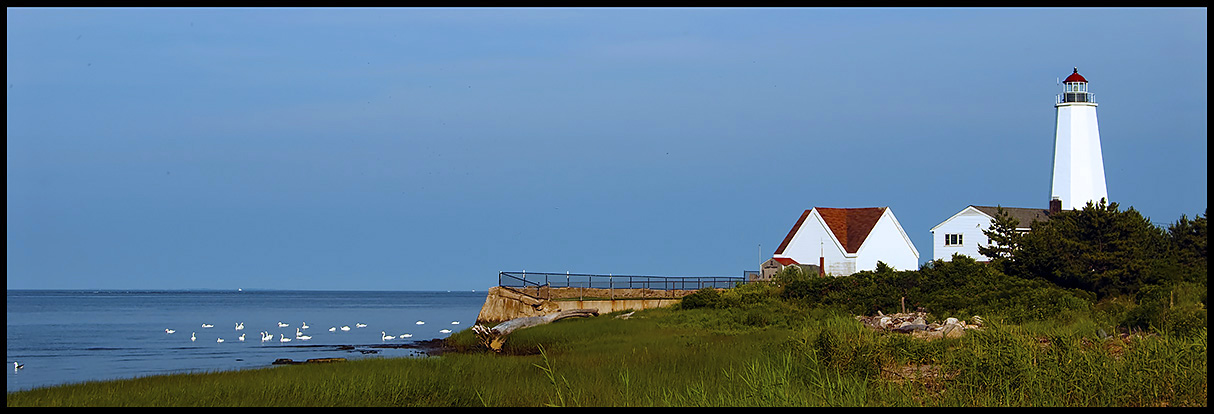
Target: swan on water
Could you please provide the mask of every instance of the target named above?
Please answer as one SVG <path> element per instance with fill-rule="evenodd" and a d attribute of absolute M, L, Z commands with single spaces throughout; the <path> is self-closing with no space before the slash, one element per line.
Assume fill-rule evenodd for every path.
<path fill-rule="evenodd" d="M 330 332 L 335 332 L 337 328 L 336 327 L 332 327 L 327 330 Z"/>
<path fill-rule="evenodd" d="M 238 336 L 239 341 L 245 341 L 245 334 L 242 333 L 239 337 Z"/>
<path fill-rule="evenodd" d="M 289 338 L 285 337 L 285 335 L 280 334 L 280 342 L 289 342 L 292 340 Z"/>
<path fill-rule="evenodd" d="M 282 323 L 281 321 L 279 322 L 278 323 L 278 327 L 288 327 L 289 325 L 290 324 Z"/>
<path fill-rule="evenodd" d="M 297 338 L 303 335 L 299 328 L 297 328 L 296 331 L 296 336 Z"/>
<path fill-rule="evenodd" d="M 312 337 L 313 336 L 304 335 L 300 335 L 302 336 L 298 336 L 297 339 L 305 341 L 311 339 Z"/>
<path fill-rule="evenodd" d="M 171 334 L 175 333 L 175 330 L 169 329 L 166 328 L 165 330 L 166 334 Z"/>
<path fill-rule="evenodd" d="M 223 338 L 217 338 L 217 343 L 221 343 L 225 341 L 224 340 Z"/>
<path fill-rule="evenodd" d="M 306 322 L 305 320 L 302 324 L 301 329 L 308 329 L 310 326 L 306 324 Z"/>
<path fill-rule="evenodd" d="M 190 339 L 192 342 L 196 340 L 195 332 L 193 332 L 191 333 L 191 337 Z"/>
<path fill-rule="evenodd" d="M 426 323 L 423 321 L 419 320 L 414 324 L 419 325 L 423 325 Z"/>
<path fill-rule="evenodd" d="M 351 328 L 347 325 L 340 328 L 343 331 L 349 331 L 350 329 Z"/>
<path fill-rule="evenodd" d="M 213 327 L 213 325 L 204 323 L 202 325 L 203 328 L 209 328 Z"/>
<path fill-rule="evenodd" d="M 360 323 L 356 323 L 356 327 L 359 328 L 363 328 L 367 326 L 366 324 Z"/>
<path fill-rule="evenodd" d="M 235 330 L 243 330 L 244 328 L 243 322 L 239 322 L 241 323 L 237 323 L 235 327 Z"/>
<path fill-rule="evenodd" d="M 458 321 L 453 321 L 452 320 L 451 325 L 458 325 L 461 323 Z"/>
<path fill-rule="evenodd" d="M 268 334 L 269 333 L 264 331 L 260 333 L 262 334 L 261 341 L 264 342 L 268 341 L 272 339 L 272 335 Z"/>
<path fill-rule="evenodd" d="M 381 340 L 385 340 L 383 341 L 395 339 L 395 337 L 393 336 L 388 336 L 385 331 L 381 331 Z"/>
<path fill-rule="evenodd" d="M 441 333 L 446 334 L 452 332 L 448 329 L 444 329 L 439 331 Z"/>
<path fill-rule="evenodd" d="M 409 333 L 405 333 L 400 335 L 401 338 L 409 338 L 413 336 L 413 335 Z"/>

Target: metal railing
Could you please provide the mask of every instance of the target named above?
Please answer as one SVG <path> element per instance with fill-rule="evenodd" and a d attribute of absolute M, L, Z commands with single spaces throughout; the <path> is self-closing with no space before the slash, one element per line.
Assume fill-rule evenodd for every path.
<path fill-rule="evenodd" d="M 1056 98 L 1056 104 L 1069 103 L 1077 102 L 1078 103 L 1096 103 L 1095 94 L 1087 92 L 1065 92 L 1057 95 Z"/>
<path fill-rule="evenodd" d="M 703 288 L 730 288 L 746 283 L 746 277 L 708 276 L 674 277 L 666 276 L 617 275 L 534 272 L 516 272 L 500 271 L 498 286 L 519 289 L 566 288 L 605 289 L 612 291 L 620 289 L 645 289 L 657 291 L 696 290 Z"/>

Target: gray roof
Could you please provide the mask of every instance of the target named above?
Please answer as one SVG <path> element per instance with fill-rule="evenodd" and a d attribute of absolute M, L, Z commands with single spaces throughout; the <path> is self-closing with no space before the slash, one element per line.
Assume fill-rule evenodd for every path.
<path fill-rule="evenodd" d="M 1002 207 L 1005 212 L 1011 217 L 1019 221 L 1019 228 L 1031 228 L 1034 221 L 1043 222 L 1049 220 L 1049 210 L 1045 209 L 1010 207 Z M 998 216 L 998 207 L 994 206 L 980 206 L 972 205 L 970 206 L 994 218 Z"/>

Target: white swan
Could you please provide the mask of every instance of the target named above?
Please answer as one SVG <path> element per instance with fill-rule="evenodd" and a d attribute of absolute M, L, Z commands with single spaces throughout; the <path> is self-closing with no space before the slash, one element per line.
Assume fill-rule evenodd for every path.
<path fill-rule="evenodd" d="M 280 342 L 289 342 L 292 340 L 289 338 L 285 337 L 285 335 L 280 334 Z"/>
<path fill-rule="evenodd" d="M 296 331 L 296 336 L 297 338 L 303 335 L 299 328 L 297 328 Z"/>
<path fill-rule="evenodd" d="M 303 321 L 301 328 L 304 329 L 308 329 L 310 326 L 306 324 L 306 320 L 304 323 Z"/>
<path fill-rule="evenodd" d="M 288 327 L 289 325 L 290 324 L 282 323 L 281 321 L 279 322 L 278 323 L 278 327 Z"/>
<path fill-rule="evenodd" d="M 458 325 L 461 323 L 458 321 L 453 321 L 452 320 L 451 325 Z"/>
<path fill-rule="evenodd" d="M 309 340 L 313 337 L 306 335 L 301 335 L 296 338 L 304 341 Z"/>
<path fill-rule="evenodd" d="M 334 332 L 338 329 L 336 327 L 332 327 L 327 330 L 330 332 Z"/>
<path fill-rule="evenodd" d="M 237 323 L 235 327 L 235 330 L 243 330 L 244 328 L 243 322 L 239 322 L 241 323 Z"/>
<path fill-rule="evenodd" d="M 203 328 L 209 328 L 213 327 L 213 325 L 204 323 L 202 325 Z"/>
<path fill-rule="evenodd" d="M 217 343 L 221 343 L 225 341 L 224 340 L 223 338 L 217 338 Z"/>
<path fill-rule="evenodd" d="M 356 327 L 359 328 L 363 328 L 367 326 L 366 324 L 360 323 L 356 323 Z"/>
<path fill-rule="evenodd" d="M 340 328 L 343 331 L 349 331 L 350 329 L 351 328 L 347 325 Z"/>
<path fill-rule="evenodd" d="M 400 335 L 400 338 L 409 338 L 413 336 L 413 335 L 409 333 L 405 333 Z"/>
<path fill-rule="evenodd" d="M 191 333 L 191 337 L 190 339 L 192 342 L 196 340 L 195 332 L 193 332 Z"/>
<path fill-rule="evenodd" d="M 446 334 L 452 332 L 448 329 L 444 329 L 439 331 L 441 333 Z"/>
<path fill-rule="evenodd" d="M 424 325 L 425 323 L 424 321 L 418 320 L 418 321 L 414 323 L 417 325 Z"/>
<path fill-rule="evenodd" d="M 241 342 L 245 341 L 245 334 L 242 333 L 238 338 Z"/>
<path fill-rule="evenodd" d="M 383 341 L 395 339 L 395 337 L 393 336 L 388 336 L 385 331 L 381 331 L 381 340 L 383 340 Z"/>
<path fill-rule="evenodd" d="M 264 342 L 268 341 L 272 339 L 272 335 L 268 334 L 269 333 L 264 331 L 260 333 L 262 334 L 261 338 L 261 341 Z"/>
<path fill-rule="evenodd" d="M 175 330 L 169 329 L 166 328 L 165 330 L 166 334 L 171 334 L 175 333 Z"/>

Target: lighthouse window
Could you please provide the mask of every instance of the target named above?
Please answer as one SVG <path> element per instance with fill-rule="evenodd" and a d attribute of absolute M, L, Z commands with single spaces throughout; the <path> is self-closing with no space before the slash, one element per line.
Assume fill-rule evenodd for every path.
<path fill-rule="evenodd" d="M 962 234 L 945 234 L 945 246 L 958 246 L 962 244 L 963 236 Z"/>

